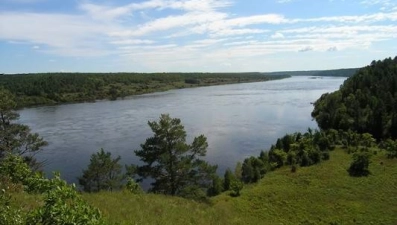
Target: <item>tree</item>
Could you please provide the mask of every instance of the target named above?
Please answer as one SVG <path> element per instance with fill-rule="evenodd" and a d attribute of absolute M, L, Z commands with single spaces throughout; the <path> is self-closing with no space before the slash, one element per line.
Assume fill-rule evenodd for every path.
<path fill-rule="evenodd" d="M 350 166 L 348 170 L 350 176 L 358 176 L 356 177 L 363 176 L 367 176 L 371 173 L 370 172 L 368 168 L 370 163 L 370 154 L 367 152 L 358 152 L 360 153 L 355 153 L 353 156 L 353 161 Z"/>
<path fill-rule="evenodd" d="M 180 119 L 176 118 L 172 118 L 167 114 L 162 114 L 158 121 L 147 122 L 149 126 L 155 135 L 149 138 L 141 145 L 141 149 L 134 152 L 138 156 L 144 164 L 141 166 L 137 166 L 137 174 L 143 178 L 152 178 L 154 181 L 150 190 L 151 192 L 160 193 L 171 195 L 186 195 L 186 190 L 207 189 L 211 186 L 213 176 L 216 172 L 217 166 L 212 166 L 202 159 L 206 154 L 206 150 L 208 146 L 206 137 L 202 135 L 195 137 L 191 144 L 186 144 L 186 133 Z"/>
<path fill-rule="evenodd" d="M 236 179 L 234 179 L 231 184 L 231 196 L 236 197 L 240 196 L 240 192 L 243 188 L 243 182 Z"/>
<path fill-rule="evenodd" d="M 4 158 L 7 153 L 23 156 L 30 166 L 37 166 L 37 164 L 33 157 L 41 148 L 48 144 L 36 133 L 31 133 L 29 127 L 25 125 L 21 124 L 13 123 L 19 118 L 19 114 L 15 112 L 16 104 L 14 100 L 14 96 L 7 90 L 0 87 L 0 159 Z"/>
<path fill-rule="evenodd" d="M 397 158 L 397 141 L 394 141 L 390 139 L 386 140 L 382 145 L 384 146 L 382 146 L 387 152 L 387 157 L 390 158 Z"/>
<path fill-rule="evenodd" d="M 218 176 L 214 176 L 211 187 L 207 190 L 207 195 L 210 196 L 215 196 L 221 194 L 223 190 L 223 183 L 222 179 Z"/>
<path fill-rule="evenodd" d="M 234 179 L 236 179 L 235 177 L 229 168 L 225 171 L 224 177 L 223 188 L 224 191 L 230 190 L 231 188 L 231 184 Z"/>
<path fill-rule="evenodd" d="M 252 156 L 250 158 L 246 158 L 243 163 L 242 166 L 242 181 L 246 183 L 253 183 L 259 181 L 266 174 L 267 170 L 263 161 L 259 158 Z"/>
<path fill-rule="evenodd" d="M 117 189 L 121 187 L 121 183 L 124 179 L 124 176 L 122 174 L 122 167 L 119 163 L 121 157 L 119 156 L 113 160 L 110 152 L 105 152 L 102 148 L 101 151 L 91 155 L 90 163 L 88 166 L 87 170 L 83 170 L 83 175 L 78 178 L 79 184 L 83 186 L 84 191 L 91 192 L 95 192 L 99 191 L 104 190 L 112 191 L 113 189 Z"/>

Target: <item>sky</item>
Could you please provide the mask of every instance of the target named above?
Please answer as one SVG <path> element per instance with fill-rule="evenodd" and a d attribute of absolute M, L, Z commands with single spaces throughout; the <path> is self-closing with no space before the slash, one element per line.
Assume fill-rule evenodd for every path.
<path fill-rule="evenodd" d="M 379 60 L 397 55 L 397 0 L 144 0 L 0 0 L 0 73 L 73 72 L 261 72 L 296 70 L 316 70 L 361 67 L 368 65 L 373 60 Z"/>

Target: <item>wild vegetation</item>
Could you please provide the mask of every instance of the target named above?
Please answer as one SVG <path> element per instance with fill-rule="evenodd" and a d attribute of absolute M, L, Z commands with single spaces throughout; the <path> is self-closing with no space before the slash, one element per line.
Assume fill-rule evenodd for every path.
<path fill-rule="evenodd" d="M 81 73 L 47 73 L 43 74 L 27 74 L 5 75 L 0 76 L 0 85 L 14 94 L 16 99 L 17 107 L 22 107 L 38 105 L 66 103 L 76 102 L 93 101 L 100 99 L 107 99 L 114 100 L 128 96 L 169 90 L 173 89 L 193 87 L 225 84 L 245 82 L 254 82 L 285 78 L 289 76 L 275 76 L 265 75 L 258 73 L 154 73 L 150 74 L 136 73 L 89 73 L 85 74 Z"/>
<path fill-rule="evenodd" d="M 142 164 L 127 166 L 124 172 L 119 157 L 114 158 L 102 149 L 91 156 L 91 162 L 78 180 L 86 193 L 79 194 L 75 186 L 67 184 L 57 172 L 52 179 L 45 178 L 37 169 L 33 154 L 47 143 L 37 134 L 31 134 L 27 126 L 15 123 L 19 115 L 14 111 L 17 106 L 12 93 L 6 89 L 0 88 L 0 225 L 7 224 L 395 224 L 397 220 L 396 198 L 397 192 L 397 141 L 394 135 L 394 99 L 396 92 L 393 88 L 397 74 L 397 58 L 376 62 L 358 71 L 356 75 L 346 81 L 340 91 L 322 96 L 315 104 L 313 114 L 322 130 L 309 130 L 304 133 L 287 134 L 276 141 L 269 150 L 260 152 L 258 157 L 252 156 L 237 164 L 233 172 L 229 168 L 221 179 L 216 173 L 216 167 L 203 160 L 208 144 L 204 135 L 197 136 L 191 144 L 186 143 L 186 133 L 180 120 L 165 114 L 160 116 L 159 121 L 148 121 L 153 133 L 135 154 L 141 158 Z M 148 177 L 153 181 L 149 194 L 143 193 L 137 182 Z M 385 112 L 380 112 L 376 107 L 380 107 Z"/>
<path fill-rule="evenodd" d="M 336 147 L 330 154 L 330 160 L 308 167 L 301 167 L 293 174 L 289 166 L 282 167 L 272 172 L 267 173 L 258 183 L 245 185 L 238 198 L 229 195 L 229 191 L 215 197 L 210 198 L 208 203 L 197 202 L 178 197 L 154 194 L 133 194 L 128 191 L 87 193 L 78 196 L 87 204 L 100 210 L 101 219 L 107 224 L 394 224 L 397 220 L 397 210 L 394 206 L 396 201 L 397 189 L 397 182 L 394 178 L 397 174 L 396 159 L 387 158 L 386 151 L 371 147 L 371 151 L 379 152 L 372 156 L 369 168 L 371 176 L 358 178 L 349 176 L 347 170 L 352 160 L 346 149 Z M 1 215 L 14 215 L 7 218 L 20 218 L 24 219 L 26 214 L 44 205 L 44 197 L 47 195 L 33 194 L 14 189 L 14 190 L 7 189 L 10 209 L 7 214 L 1 213 Z M 11 224 L 25 224 L 23 223 L 7 223 Z"/>
<path fill-rule="evenodd" d="M 351 130 L 360 133 L 370 133 L 378 140 L 390 138 L 397 139 L 397 57 L 393 58 L 388 58 L 382 61 L 374 61 L 368 66 L 361 69 L 352 77 L 347 79 L 337 92 L 323 94 L 314 104 L 314 110 L 312 114 L 321 129 L 334 129 Z"/>

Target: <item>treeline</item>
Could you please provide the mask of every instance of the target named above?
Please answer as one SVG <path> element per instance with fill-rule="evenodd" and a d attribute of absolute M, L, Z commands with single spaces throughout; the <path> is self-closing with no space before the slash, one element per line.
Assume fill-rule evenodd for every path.
<path fill-rule="evenodd" d="M 16 96 L 16 100 L 18 107 L 38 105 L 76 102 L 93 101 L 100 99 L 109 99 L 113 100 L 131 95 L 134 95 L 179 88 L 245 82 L 264 81 L 274 79 L 281 79 L 288 76 L 279 77 L 268 76 L 258 73 L 147 73 L 149 74 L 141 73 L 45 73 L 43 74 L 26 74 L 4 75 L 0 76 L 0 85 L 12 92 Z"/>
<path fill-rule="evenodd" d="M 352 77 L 347 79 L 337 92 L 323 94 L 314 104 L 314 109 L 311 116 L 316 120 L 320 128 L 325 130 L 330 129 L 334 129 L 351 130 L 360 133 L 370 133 L 378 140 L 390 138 L 397 139 L 397 57 L 393 58 L 388 58 L 381 61 L 373 61 L 370 65 L 358 70 L 356 74 Z"/>
<path fill-rule="evenodd" d="M 279 75 L 298 76 L 324 76 L 343 77 L 350 77 L 354 75 L 358 70 L 358 68 L 349 68 L 347 69 L 343 69 L 325 70 L 321 70 L 301 71 L 287 71 L 273 72 L 263 73 L 266 75 Z"/>

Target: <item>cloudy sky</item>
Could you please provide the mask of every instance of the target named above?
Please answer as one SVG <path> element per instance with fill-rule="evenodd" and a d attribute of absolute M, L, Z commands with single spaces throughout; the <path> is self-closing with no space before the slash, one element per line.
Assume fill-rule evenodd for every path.
<path fill-rule="evenodd" d="M 0 73 L 72 71 L 83 72 L 183 72 L 272 71 L 326 69 L 359 67 L 367 65 L 374 59 L 380 59 L 397 56 L 397 0 L 145 0 L 0 0 Z"/>

